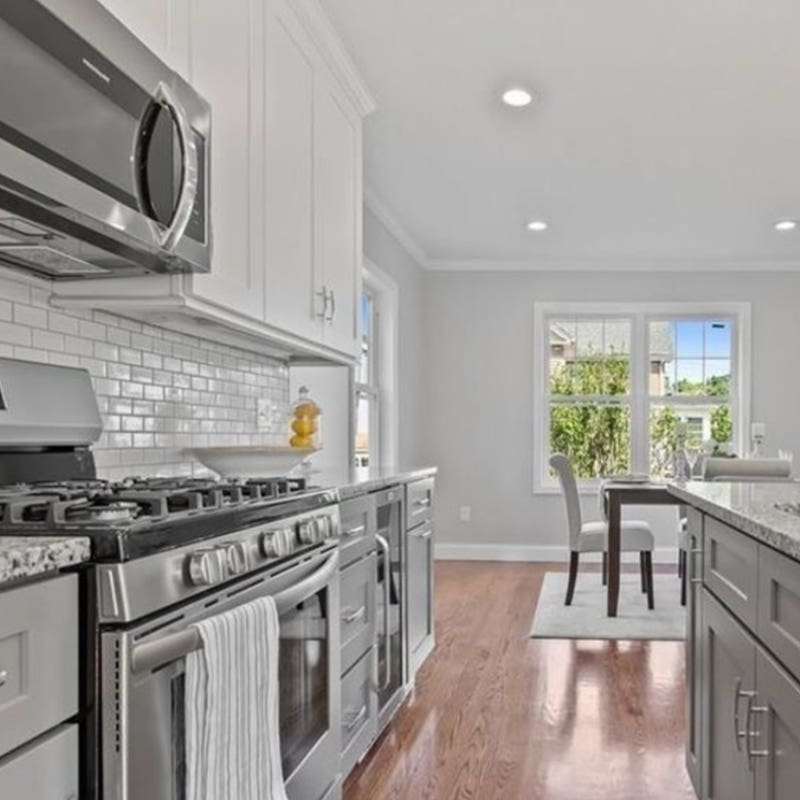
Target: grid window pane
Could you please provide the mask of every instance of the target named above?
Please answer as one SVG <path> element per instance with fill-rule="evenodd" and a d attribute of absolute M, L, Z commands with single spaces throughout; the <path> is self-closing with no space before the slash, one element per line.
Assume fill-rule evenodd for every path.
<path fill-rule="evenodd" d="M 727 359 L 715 359 L 707 359 L 705 366 L 705 392 L 707 395 L 720 397 L 729 397 L 731 393 L 731 362 Z"/>
<path fill-rule="evenodd" d="M 672 471 L 672 457 L 678 444 L 678 426 L 681 422 L 687 426 L 686 447 L 691 455 L 696 455 L 707 443 L 712 442 L 714 447 L 723 447 L 731 441 L 733 432 L 731 404 L 710 402 L 706 405 L 651 404 L 649 423 L 650 451 L 650 470 L 652 474 L 663 476 L 670 475 Z"/>
<path fill-rule="evenodd" d="M 726 321 L 710 321 L 705 323 L 705 356 L 708 358 L 721 358 L 730 359 L 732 354 L 731 347 L 731 324 Z"/>
<path fill-rule="evenodd" d="M 630 409 L 626 406 L 596 404 L 592 405 L 552 403 L 550 407 L 550 444 L 552 453 L 561 452 L 571 459 L 576 476 L 580 479 L 595 478 L 629 472 L 631 461 L 631 442 Z"/>
<path fill-rule="evenodd" d="M 370 465 L 370 427 L 372 412 L 372 398 L 366 393 L 360 392 L 357 395 L 356 414 L 356 429 L 355 456 L 356 466 L 365 467 Z"/>
<path fill-rule="evenodd" d="M 686 359 L 680 358 L 676 360 L 675 369 L 675 381 L 672 393 L 678 395 L 701 395 L 705 393 L 704 378 L 704 364 L 703 359 Z"/>

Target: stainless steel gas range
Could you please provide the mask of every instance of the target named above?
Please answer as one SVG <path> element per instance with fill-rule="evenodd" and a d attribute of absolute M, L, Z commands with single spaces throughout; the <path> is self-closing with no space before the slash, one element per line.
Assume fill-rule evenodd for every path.
<path fill-rule="evenodd" d="M 9 468 L 25 480 L 0 488 L 0 532 L 89 536 L 94 559 L 81 573 L 83 659 L 82 714 L 82 797 L 109 800 L 183 800 L 185 796 L 184 721 L 185 657 L 199 645 L 194 623 L 264 595 L 274 597 L 280 616 L 279 707 L 282 765 L 289 800 L 326 800 L 340 796 L 339 589 L 338 551 L 339 513 L 337 492 L 309 490 L 301 480 L 218 481 L 190 479 L 132 479 L 113 484 L 96 479 L 86 437 L 97 409 L 89 408 L 81 422 L 80 404 L 63 395 L 68 385 L 72 394 L 86 373 L 31 364 L 22 370 L 0 359 L 0 386 L 11 372 L 17 383 L 8 398 L 23 397 L 26 391 L 49 384 L 51 433 L 58 445 L 44 445 L 48 429 L 15 416 L 13 401 L 0 412 L 0 457 L 7 481 Z M 67 442 L 69 430 L 82 431 L 80 441 Z M 47 481 L 30 480 L 38 471 Z M 63 416 L 68 408 L 71 425 Z"/>

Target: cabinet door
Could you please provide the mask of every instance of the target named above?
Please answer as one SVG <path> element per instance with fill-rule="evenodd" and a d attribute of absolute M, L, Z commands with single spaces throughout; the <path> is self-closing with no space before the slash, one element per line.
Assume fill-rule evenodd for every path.
<path fill-rule="evenodd" d="M 408 649 L 410 674 L 414 674 L 432 649 L 434 632 L 433 623 L 433 531 L 431 523 L 427 523 L 407 532 L 408 546 L 408 576 L 407 580 L 408 592 Z"/>
<path fill-rule="evenodd" d="M 140 40 L 161 59 L 166 63 L 170 64 L 170 38 L 171 18 L 174 0 L 137 0 L 133 2 L 129 0 L 100 0 L 101 4 L 113 14 Z"/>
<path fill-rule="evenodd" d="M 702 780 L 702 686 L 702 637 L 703 633 L 702 620 L 702 558 L 703 514 L 690 507 L 687 511 L 688 535 L 687 574 L 686 632 L 686 766 L 696 792 L 699 797 Z"/>
<path fill-rule="evenodd" d="M 361 290 L 361 142 L 361 124 L 331 79 L 321 72 L 315 88 L 314 121 L 315 231 L 314 243 L 317 289 L 326 288 L 329 298 L 324 333 L 325 343 L 334 349 L 355 357 L 358 349 L 357 299 Z"/>
<path fill-rule="evenodd" d="M 752 717 L 750 746 L 756 771 L 757 800 L 795 800 L 800 794 L 800 686 L 759 647 L 757 662 L 757 683 L 758 695 L 754 702 L 755 712 Z"/>
<path fill-rule="evenodd" d="M 263 49 L 263 3 L 258 0 L 233 0 L 223 3 L 213 0 L 190 0 L 188 14 L 190 45 L 188 57 L 188 79 L 212 106 L 211 177 L 211 215 L 213 227 L 212 269 L 209 274 L 187 276 L 187 290 L 211 303 L 261 320 L 263 316 L 263 196 L 261 183 L 262 141 L 261 85 Z"/>
<path fill-rule="evenodd" d="M 265 115 L 265 156 L 266 320 L 271 325 L 314 341 L 322 339 L 323 299 L 315 294 L 313 238 L 314 189 L 313 170 L 314 89 L 316 56 L 312 45 L 292 10 L 284 0 L 276 0 L 268 5 L 266 32 Z"/>
<path fill-rule="evenodd" d="M 702 620 L 703 674 L 704 689 L 702 762 L 703 766 L 702 800 L 752 800 L 754 796 L 754 776 L 746 757 L 744 737 L 738 734 L 744 730 L 747 702 L 752 699 L 749 694 L 755 691 L 755 668 L 756 648 L 754 642 L 733 617 L 705 588 L 703 594 Z"/>

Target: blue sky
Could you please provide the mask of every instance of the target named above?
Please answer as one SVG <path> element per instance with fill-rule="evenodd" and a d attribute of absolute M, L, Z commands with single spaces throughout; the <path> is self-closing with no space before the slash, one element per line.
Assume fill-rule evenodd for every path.
<path fill-rule="evenodd" d="M 700 321 L 688 320 L 671 322 L 673 343 L 676 360 L 673 364 L 667 367 L 671 380 L 678 381 L 684 379 L 697 383 L 714 375 L 730 375 L 731 325 L 729 321 Z"/>

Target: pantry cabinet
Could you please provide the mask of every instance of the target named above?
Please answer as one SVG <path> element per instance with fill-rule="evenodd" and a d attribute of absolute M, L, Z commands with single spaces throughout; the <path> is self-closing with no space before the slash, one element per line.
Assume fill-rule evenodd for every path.
<path fill-rule="evenodd" d="M 209 336 L 209 323 L 252 341 L 262 340 L 288 354 L 319 356 L 341 362 L 354 361 L 358 353 L 358 299 L 361 288 L 362 215 L 362 119 L 375 106 L 317 0 L 144 0 L 138 3 L 102 0 L 109 10 L 202 94 L 212 106 L 211 171 L 212 270 L 207 274 L 59 282 L 55 287 L 54 304 L 100 307 L 185 330 L 197 326 L 198 335 Z"/>

